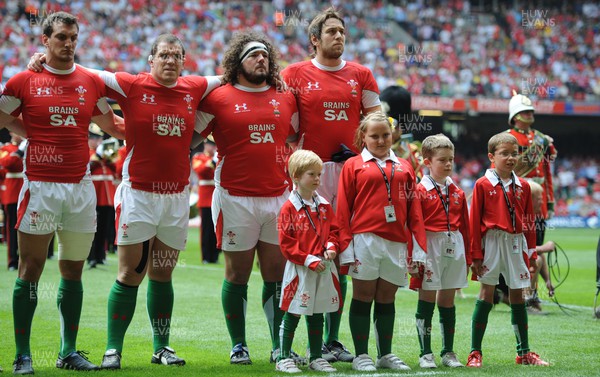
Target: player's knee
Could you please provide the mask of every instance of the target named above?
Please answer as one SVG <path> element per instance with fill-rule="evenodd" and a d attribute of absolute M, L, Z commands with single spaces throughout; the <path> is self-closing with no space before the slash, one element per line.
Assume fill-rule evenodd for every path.
<path fill-rule="evenodd" d="M 57 231 L 58 247 L 58 260 L 77 261 L 82 261 L 86 259 L 89 254 L 92 242 L 94 237 L 94 233 L 86 233 L 74 232 L 63 230 Z"/>

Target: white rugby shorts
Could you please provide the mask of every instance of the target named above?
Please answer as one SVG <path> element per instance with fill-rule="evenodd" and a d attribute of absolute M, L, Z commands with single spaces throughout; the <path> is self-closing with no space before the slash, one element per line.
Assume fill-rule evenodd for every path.
<path fill-rule="evenodd" d="M 493 229 L 487 231 L 484 237 L 484 255 L 483 264 L 484 272 L 483 276 L 477 278 L 479 282 L 490 285 L 497 285 L 499 282 L 499 274 L 503 275 L 509 288 L 514 289 L 526 288 L 530 286 L 530 277 L 528 267 L 528 262 L 527 245 L 525 237 L 522 233 L 515 235 L 501 230 Z M 516 236 L 517 241 L 514 240 Z"/>
<path fill-rule="evenodd" d="M 370 281 L 380 278 L 398 286 L 406 286 L 408 282 L 407 267 L 407 244 L 387 240 L 372 233 L 361 233 L 353 235 L 353 245 L 355 257 L 355 263 L 349 267 L 349 275 L 353 278 Z"/>
<path fill-rule="evenodd" d="M 118 187 L 115 194 L 115 201 L 117 245 L 129 245 L 141 243 L 155 237 L 168 246 L 176 250 L 181 250 L 185 249 L 187 238 L 189 218 L 189 191 L 187 185 L 181 193 L 165 194 L 143 191 L 132 188 L 129 184 L 121 183 Z"/>
<path fill-rule="evenodd" d="M 277 218 L 281 208 L 290 195 L 287 189 L 281 196 L 273 197 L 250 197 L 230 195 L 224 188 L 216 187 L 213 194 L 212 213 L 217 239 L 217 247 L 225 251 L 246 251 L 254 248 L 259 241 L 279 246 L 279 238 L 277 226 Z"/>
<path fill-rule="evenodd" d="M 467 269 L 463 235 L 458 231 L 451 232 L 449 238 L 447 232 L 426 232 L 427 242 L 427 252 L 422 284 L 422 290 L 435 290 L 465 288 L 468 286 L 467 279 Z M 444 252 L 449 241 L 450 240 L 454 248 L 453 256 L 449 253 Z"/>
<path fill-rule="evenodd" d="M 96 233 L 96 193 L 91 180 L 83 180 L 78 183 L 63 183 L 36 181 L 30 181 L 25 178 L 20 192 L 18 203 L 17 229 L 23 233 L 39 235 L 48 234 L 63 230 L 81 233 Z"/>

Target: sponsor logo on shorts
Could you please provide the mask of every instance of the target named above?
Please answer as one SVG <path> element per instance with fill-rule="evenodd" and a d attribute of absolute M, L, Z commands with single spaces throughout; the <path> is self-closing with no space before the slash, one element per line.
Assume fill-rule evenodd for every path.
<path fill-rule="evenodd" d="M 527 272 L 523 273 L 521 273 L 520 276 L 520 280 L 529 280 L 529 273 Z"/>
<path fill-rule="evenodd" d="M 301 302 L 300 307 L 306 308 L 308 305 L 308 301 L 310 298 L 311 297 L 308 292 L 302 292 L 304 293 L 300 296 Z"/>
<path fill-rule="evenodd" d="M 363 264 L 359 261 L 361 260 L 355 259 L 355 262 L 353 266 L 353 271 L 354 273 L 358 273 L 358 267 Z"/>
<path fill-rule="evenodd" d="M 122 233 L 122 238 L 128 238 L 127 229 L 128 231 L 129 226 L 127 224 L 123 224 L 121 227 Z"/>
<path fill-rule="evenodd" d="M 235 239 L 236 235 L 233 231 L 229 231 L 227 234 L 229 240 L 228 244 L 230 245 L 234 245 L 236 244 Z"/>
<path fill-rule="evenodd" d="M 425 273 L 426 277 L 426 282 L 432 282 L 433 271 L 432 273 L 432 271 L 428 269 Z"/>
<path fill-rule="evenodd" d="M 39 218 L 39 214 L 35 211 L 34 211 L 30 213 L 30 227 L 32 230 L 37 228 L 37 223 Z"/>

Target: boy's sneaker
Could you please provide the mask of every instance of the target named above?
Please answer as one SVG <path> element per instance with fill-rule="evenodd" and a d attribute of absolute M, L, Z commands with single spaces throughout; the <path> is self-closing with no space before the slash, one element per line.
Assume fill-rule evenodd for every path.
<path fill-rule="evenodd" d="M 468 357 L 466 366 L 469 367 L 477 368 L 481 368 L 482 366 L 482 355 L 480 351 L 472 351 L 469 355 Z"/>
<path fill-rule="evenodd" d="M 431 369 L 436 368 L 437 368 L 434 357 L 433 353 L 429 353 L 424 355 L 419 358 L 419 364 L 421 368 Z"/>
<path fill-rule="evenodd" d="M 100 368 L 103 369 L 107 369 L 112 370 L 117 369 L 121 369 L 121 353 L 114 349 L 110 349 L 105 352 Z"/>
<path fill-rule="evenodd" d="M 349 352 L 347 348 L 343 344 L 338 341 L 334 341 L 326 346 L 331 353 L 335 356 L 338 361 L 347 362 L 353 362 L 355 356 Z"/>
<path fill-rule="evenodd" d="M 277 362 L 276 365 L 276 370 L 281 372 L 288 373 L 301 373 L 301 371 L 296 365 L 293 359 L 289 358 L 285 359 L 283 359 Z"/>
<path fill-rule="evenodd" d="M 522 356 L 517 355 L 516 360 L 516 364 L 525 365 L 546 366 L 551 365 L 547 362 L 541 359 L 539 355 L 533 352 L 528 352 L 528 353 Z"/>
<path fill-rule="evenodd" d="M 375 363 L 373 361 L 367 354 L 362 354 L 356 357 L 355 357 L 352 363 L 352 369 L 358 371 L 366 371 L 364 372 L 376 371 Z"/>
<path fill-rule="evenodd" d="M 330 351 L 324 343 L 322 346 L 322 358 L 326 360 L 327 362 L 332 363 L 338 361 L 335 355 L 332 353 Z M 310 359 L 310 349 L 307 349 L 307 359 Z"/>
<path fill-rule="evenodd" d="M 158 352 L 154 353 L 151 359 L 151 363 L 156 364 L 169 365 L 173 365 L 182 366 L 186 364 L 185 360 L 177 356 L 175 351 L 169 347 L 162 347 Z"/>
<path fill-rule="evenodd" d="M 453 368 L 464 367 L 464 366 L 458 359 L 455 353 L 453 352 L 448 352 L 442 356 L 442 364 L 445 366 Z"/>
<path fill-rule="evenodd" d="M 13 374 L 20 375 L 35 374 L 32 366 L 32 358 L 28 355 L 17 355 L 17 357 L 13 363 Z"/>
<path fill-rule="evenodd" d="M 298 354 L 292 350 L 290 352 L 290 357 L 296 364 L 298 366 L 306 365 L 307 363 L 307 358 L 302 357 Z M 280 354 L 280 350 L 279 348 L 271 351 L 270 359 L 270 363 L 276 363 L 278 358 Z"/>
<path fill-rule="evenodd" d="M 249 355 L 249 351 L 247 347 L 242 345 L 242 342 L 235 345 L 230 353 L 230 364 L 248 365 L 252 364 Z"/>
<path fill-rule="evenodd" d="M 311 370 L 325 372 L 336 372 L 337 370 L 336 368 L 332 367 L 330 363 L 325 360 L 324 358 L 318 358 L 314 360 L 309 364 L 309 369 Z"/>
<path fill-rule="evenodd" d="M 56 368 L 75 370 L 86 371 L 90 371 L 99 370 L 100 368 L 89 361 L 87 357 L 88 352 L 82 351 L 75 351 L 63 358 L 59 356 L 56 362 Z"/>
<path fill-rule="evenodd" d="M 376 365 L 377 368 L 385 369 L 402 370 L 407 371 L 412 369 L 406 364 L 398 357 L 392 353 L 390 353 L 378 359 Z"/>

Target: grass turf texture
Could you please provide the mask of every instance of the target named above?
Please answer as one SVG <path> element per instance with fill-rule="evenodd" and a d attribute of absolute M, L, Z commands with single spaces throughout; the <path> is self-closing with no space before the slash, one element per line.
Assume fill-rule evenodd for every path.
<path fill-rule="evenodd" d="M 430 371 L 422 370 L 417 366 L 419 349 L 414 322 L 417 294 L 402 288 L 398 293 L 396 303 L 396 318 L 393 351 L 414 369 L 410 374 L 477 375 L 512 376 L 518 375 L 569 376 L 598 375 L 600 368 L 598 341 L 600 321 L 593 319 L 592 308 L 595 291 L 595 253 L 598 237 L 598 230 L 549 230 L 545 238 L 557 241 L 566 251 L 571 264 L 571 271 L 566 281 L 556 292 L 561 304 L 573 306 L 572 316 L 565 315 L 553 303 L 544 303 L 545 316 L 529 316 L 531 349 L 553 364 L 550 368 L 515 366 L 515 338 L 510 322 L 510 311 L 506 305 L 498 304 L 491 313 L 484 343 L 484 367 L 480 370 L 453 370 L 443 367 Z M 206 375 L 215 376 L 263 376 L 280 375 L 268 361 L 271 343 L 261 304 L 262 281 L 257 269 L 253 272 L 248 290 L 247 337 L 254 366 L 235 366 L 229 364 L 230 345 L 220 303 L 223 264 L 201 265 L 197 228 L 191 228 L 187 251 L 182 252 L 174 277 L 175 305 L 172 322 L 171 345 L 188 363 L 183 367 L 168 367 L 150 364 L 152 349 L 151 331 L 146 311 L 146 281 L 140 286 L 136 314 L 126 336 L 121 371 L 100 371 L 93 375 L 147 376 L 167 372 L 170 377 Z M 36 374 L 54 376 L 77 373 L 55 369 L 55 363 L 59 345 L 59 321 L 56 306 L 56 294 L 59 280 L 57 260 L 48 260 L 38 290 L 39 299 L 32 330 L 32 354 Z M 84 305 L 77 348 L 90 351 L 90 361 L 99 364 L 106 345 L 106 305 L 108 292 L 116 277 L 116 255 L 109 255 L 108 265 L 84 272 Z M 0 364 L 7 376 L 11 372 L 14 350 L 12 315 L 12 294 L 16 273 L 6 271 L 6 261 L 3 257 L 0 272 L 0 333 L 3 337 Z M 465 364 L 470 348 L 470 323 L 479 284 L 470 281 L 470 287 L 464 291 L 466 298 L 457 298 L 457 322 L 455 348 L 460 360 Z M 306 329 L 303 319 L 296 333 L 294 349 L 303 354 L 307 341 Z M 439 353 L 441 346 L 437 309 L 434 314 L 432 345 L 435 353 Z M 348 324 L 347 305 L 341 331 L 341 341 L 353 350 Z M 350 363 L 334 363 L 339 375 L 362 375 L 353 371 Z M 371 325 L 370 354 L 376 355 L 373 331 Z M 388 371 L 363 374 L 371 376 L 394 374 Z M 304 368 L 303 375 L 320 375 Z M 540 296 L 547 302 L 545 288 Z M 563 269 L 567 266 L 563 258 L 560 265 Z M 3 245 L 0 250 L 6 256 Z M 351 286 L 347 298 L 351 298 Z M 441 362 L 438 354 L 435 361 Z"/>

